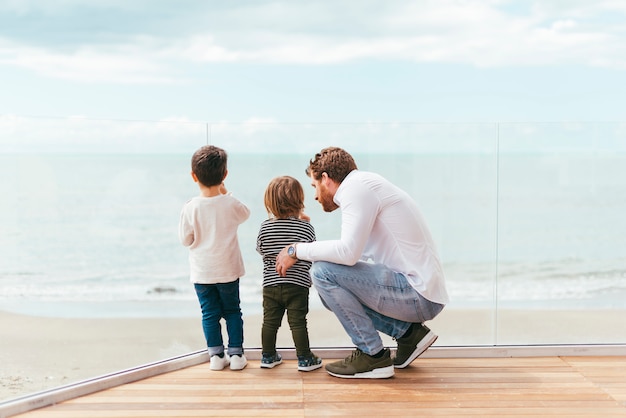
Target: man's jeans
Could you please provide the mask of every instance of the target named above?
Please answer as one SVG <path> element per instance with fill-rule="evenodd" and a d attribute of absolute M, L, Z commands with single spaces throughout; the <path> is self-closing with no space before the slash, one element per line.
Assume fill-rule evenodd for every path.
<path fill-rule="evenodd" d="M 377 330 L 395 338 L 402 337 L 413 323 L 422 323 L 433 318 L 443 309 L 444 305 L 432 302 L 421 296 L 408 282 L 404 275 L 392 271 L 383 265 L 360 262 L 352 266 L 341 265 L 323 261 L 313 262 L 310 272 L 314 284 L 325 306 L 333 311 L 357 348 L 369 355 L 375 354 L 384 348 L 382 341 Z"/>
<path fill-rule="evenodd" d="M 194 284 L 196 292 L 202 311 L 202 325 L 207 344 L 209 355 L 219 354 L 224 351 L 220 319 L 225 319 L 228 336 L 228 355 L 243 354 L 243 326 L 242 313 L 240 308 L 239 279 L 235 281 L 230 283 L 208 284 Z"/>

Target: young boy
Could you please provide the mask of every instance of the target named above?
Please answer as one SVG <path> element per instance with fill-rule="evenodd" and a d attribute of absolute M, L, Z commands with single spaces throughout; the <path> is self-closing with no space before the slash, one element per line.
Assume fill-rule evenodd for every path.
<path fill-rule="evenodd" d="M 315 233 L 307 215 L 303 214 L 304 204 L 304 192 L 301 185 L 294 177 L 282 176 L 273 179 L 266 188 L 264 201 L 269 217 L 261 225 L 257 240 L 257 251 L 263 256 L 263 313 L 262 336 L 262 353 L 261 368 L 272 368 L 283 362 L 281 356 L 276 350 L 277 333 L 286 310 L 296 350 L 299 371 L 311 371 L 322 367 L 322 360 L 310 351 L 306 317 L 309 309 L 309 290 L 311 283 L 309 272 L 311 262 L 300 260 L 288 271 L 285 277 L 278 276 L 276 269 L 276 256 L 285 245 L 296 242 L 311 242 L 315 240 Z"/>
<path fill-rule="evenodd" d="M 247 361 L 243 351 L 243 324 L 239 293 L 239 279 L 245 272 L 237 235 L 238 226 L 249 218 L 250 212 L 246 206 L 227 192 L 224 181 L 227 175 L 227 154 L 223 149 L 213 146 L 203 146 L 194 153 L 191 162 L 193 179 L 199 186 L 200 194 L 187 202 L 182 209 L 179 226 L 179 237 L 182 244 L 189 247 L 190 279 L 194 286 L 202 310 L 202 325 L 207 344 L 211 370 L 221 370 L 230 364 L 231 370 L 241 370 L 246 366 Z M 220 320 L 225 318 L 228 335 L 228 355 L 225 355 Z"/>

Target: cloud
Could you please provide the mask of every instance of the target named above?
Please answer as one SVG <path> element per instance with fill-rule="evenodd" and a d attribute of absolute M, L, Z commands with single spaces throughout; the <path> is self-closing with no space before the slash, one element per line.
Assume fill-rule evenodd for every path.
<path fill-rule="evenodd" d="M 122 45 L 116 45 L 109 47 L 83 46 L 68 52 L 63 52 L 26 45 L 17 44 L 7 40 L 0 39 L 0 64 L 8 65 L 28 70 L 47 77 L 84 82 L 108 82 L 142 84 L 149 83 L 173 83 L 178 81 L 169 72 L 164 64 L 150 55 L 151 47 L 141 48 L 147 44 L 141 40 Z"/>
<path fill-rule="evenodd" d="M 86 82 L 147 83 L 174 83 L 193 78 L 191 71 L 197 66 L 220 63 L 291 65 L 333 65 L 362 60 L 456 63 L 486 68 L 519 66 L 572 65 L 626 69 L 626 41 L 622 27 L 626 6 L 620 1 L 523 2 L 522 1 L 374 1 L 316 2 L 309 4 L 276 1 L 260 2 L 234 2 L 209 9 L 209 3 L 187 8 L 174 4 L 170 6 L 122 2 L 61 2 L 55 10 L 39 3 L 7 2 L 0 9 L 0 21 L 5 27 L 0 34 L 0 65 L 19 67 L 49 77 Z M 24 31 L 39 24 L 50 31 Z M 46 37 L 46 33 L 56 33 L 52 29 L 60 30 L 60 35 Z"/>
<path fill-rule="evenodd" d="M 102 152 L 125 153 L 166 153 L 187 152 L 208 141 L 207 123 L 194 122 L 182 117 L 164 119 L 160 121 L 130 121 L 124 120 L 90 119 L 80 116 L 75 116 L 64 118 L 30 118 L 8 114 L 0 116 L 0 131 L 4 132 L 0 139 L 0 153 L 20 153 L 24 152 L 35 153 L 41 152 L 62 153 Z"/>
<path fill-rule="evenodd" d="M 174 60 L 214 63 L 226 62 L 309 65 L 329 65 L 361 60 L 383 60 L 460 63 L 481 67 L 532 66 L 547 65 L 588 65 L 621 68 L 626 68 L 626 43 L 620 26 L 609 24 L 599 17 L 611 12 L 624 14 L 625 8 L 611 2 L 599 3 L 595 9 L 585 4 L 563 9 L 550 9 L 534 7 L 526 13 L 513 13 L 499 7 L 509 2 L 470 1 L 458 2 L 443 1 L 439 2 L 392 2 L 395 7 L 365 14 L 361 11 L 350 18 L 353 10 L 341 5 L 333 5 L 333 10 L 317 7 L 301 7 L 283 4 L 279 7 L 272 3 L 245 9 L 237 19 L 243 30 L 239 31 L 218 26 L 209 31 L 200 30 L 189 37 L 174 40 L 163 52 Z M 328 26 L 315 26 L 309 22 L 321 23 L 323 15 L 332 16 L 334 12 L 345 18 L 341 24 L 331 17 Z M 279 20 L 303 22 L 301 27 L 295 28 L 289 23 L 281 24 Z M 257 18 L 252 20 L 252 11 Z"/>

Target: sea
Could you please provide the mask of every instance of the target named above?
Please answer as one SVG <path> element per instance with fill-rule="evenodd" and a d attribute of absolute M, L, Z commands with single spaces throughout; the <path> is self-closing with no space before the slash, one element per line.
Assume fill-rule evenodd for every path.
<path fill-rule="evenodd" d="M 378 172 L 411 194 L 425 215 L 443 261 L 451 307 L 468 308 L 512 307 L 537 308 L 626 308 L 626 155 L 609 153 L 468 153 L 410 154 L 389 152 L 354 154 L 359 169 Z M 199 307 L 188 276 L 187 250 L 178 240 L 178 224 L 181 206 L 199 192 L 190 175 L 190 154 L 43 153 L 0 154 L 0 310 L 25 314 L 64 317 L 177 317 L 198 315 Z M 225 182 L 228 189 L 251 209 L 251 218 L 239 227 L 239 241 L 247 272 L 241 279 L 242 310 L 247 314 L 261 313 L 262 260 L 255 248 L 258 228 L 267 215 L 262 202 L 266 185 L 275 176 L 290 175 L 302 182 L 306 195 L 306 208 L 319 240 L 340 238 L 341 212 L 324 213 L 317 203 L 305 169 L 312 154 L 229 153 L 229 173 Z M 313 291 L 311 307 L 322 306 Z"/>

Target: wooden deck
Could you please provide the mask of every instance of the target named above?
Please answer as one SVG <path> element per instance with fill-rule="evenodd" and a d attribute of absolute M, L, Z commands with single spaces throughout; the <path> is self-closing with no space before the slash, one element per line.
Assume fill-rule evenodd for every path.
<path fill-rule="evenodd" d="M 288 360 L 274 369 L 259 369 L 259 360 L 251 360 L 247 368 L 241 371 L 210 371 L 207 362 L 125 384 L 18 415 L 22 418 L 125 417 L 327 417 L 346 416 L 407 417 L 420 416 L 459 417 L 626 417 L 626 356 L 552 356 L 516 358 L 419 358 L 405 370 L 397 370 L 393 378 L 381 380 L 340 379 L 329 376 L 323 368 L 312 372 L 298 372 L 295 360 Z"/>

